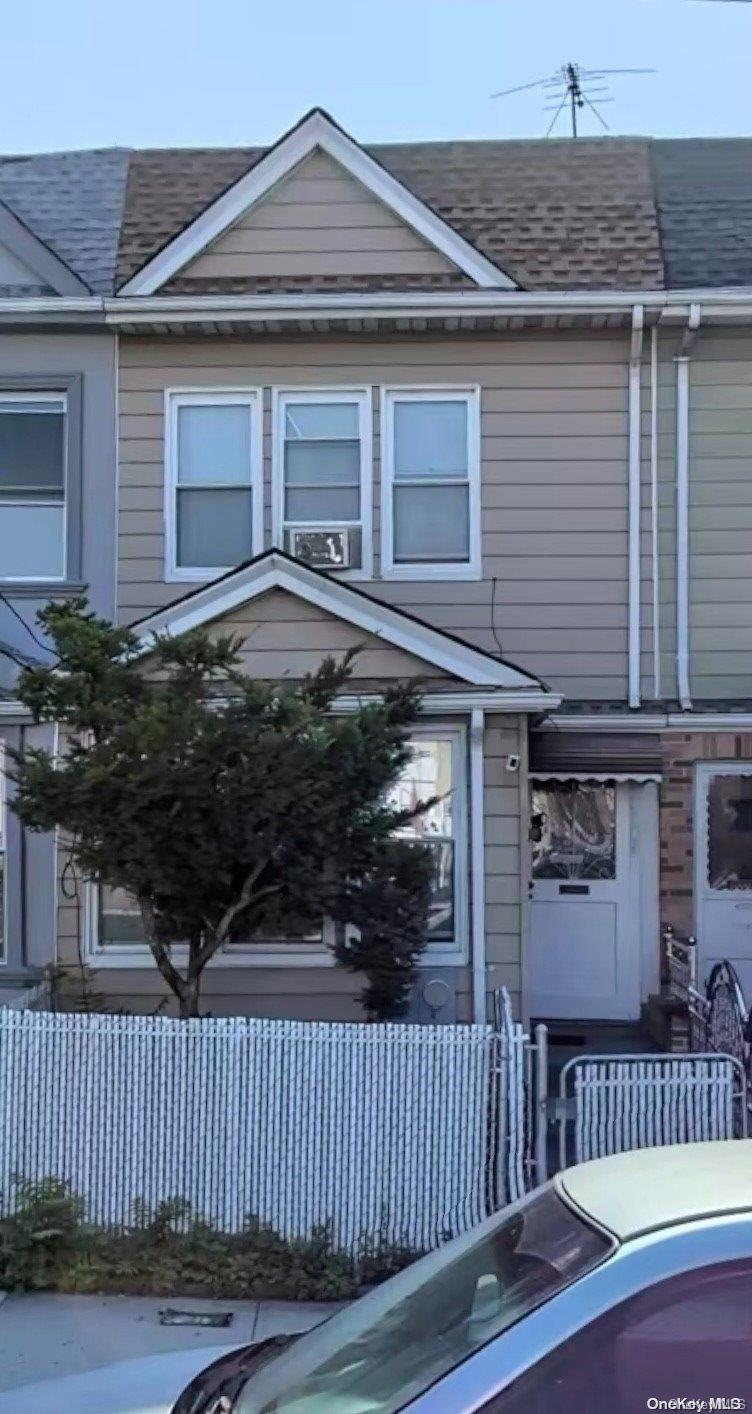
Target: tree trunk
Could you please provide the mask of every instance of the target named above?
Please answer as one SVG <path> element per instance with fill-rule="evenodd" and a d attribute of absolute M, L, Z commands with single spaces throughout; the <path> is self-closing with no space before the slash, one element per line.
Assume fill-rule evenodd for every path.
<path fill-rule="evenodd" d="M 199 1011 L 200 975 L 185 981 L 183 989 L 178 999 L 179 1007 L 179 1018 L 184 1020 L 198 1017 Z"/>

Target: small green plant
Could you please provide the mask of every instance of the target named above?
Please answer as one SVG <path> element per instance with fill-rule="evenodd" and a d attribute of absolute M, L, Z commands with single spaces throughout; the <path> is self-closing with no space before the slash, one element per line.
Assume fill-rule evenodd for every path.
<path fill-rule="evenodd" d="M 390 1247 L 379 1239 L 364 1244 L 357 1260 L 334 1246 L 330 1224 L 316 1227 L 309 1238 L 286 1239 L 251 1215 L 240 1232 L 223 1234 L 193 1216 L 189 1202 L 175 1196 L 151 1208 L 141 1200 L 134 1205 L 131 1225 L 123 1234 L 85 1224 L 81 1199 L 62 1181 L 48 1177 L 35 1184 L 16 1179 L 13 1215 L 0 1219 L 0 1288 L 95 1293 L 214 1296 L 226 1299 L 349 1300 L 361 1290 L 399 1270 L 420 1255 L 405 1246 Z"/>

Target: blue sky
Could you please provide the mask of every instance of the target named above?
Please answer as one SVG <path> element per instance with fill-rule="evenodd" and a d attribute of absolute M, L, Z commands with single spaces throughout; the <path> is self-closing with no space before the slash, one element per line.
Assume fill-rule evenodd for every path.
<path fill-rule="evenodd" d="M 612 80 L 614 99 L 602 112 L 615 132 L 666 135 L 752 134 L 752 4 L 741 0 L 129 0 L 122 6 L 107 0 L 34 0 L 4 7 L 0 96 L 0 150 L 14 152 L 116 144 L 142 146 L 270 142 L 312 105 L 326 106 L 359 140 L 543 136 L 548 119 L 537 91 L 493 101 L 490 92 L 552 72 L 570 58 L 589 68 L 652 66 L 656 75 Z M 583 130 L 599 131 L 591 114 Z"/>

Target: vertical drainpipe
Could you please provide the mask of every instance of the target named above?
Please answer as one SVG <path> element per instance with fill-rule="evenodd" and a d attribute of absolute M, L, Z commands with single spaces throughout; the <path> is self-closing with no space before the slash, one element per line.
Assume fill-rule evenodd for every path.
<path fill-rule="evenodd" d="M 659 337 L 658 324 L 654 323 L 651 332 L 650 468 L 651 498 L 651 545 L 652 581 L 653 674 L 653 696 L 655 701 L 659 701 L 661 696 L 660 621 L 660 568 L 658 530 L 658 343 Z"/>
<path fill-rule="evenodd" d="M 472 708 L 470 723 L 470 772 L 471 872 L 472 1015 L 474 1024 L 485 1024 L 487 1020 L 487 978 L 485 924 L 485 845 L 484 816 L 484 711 L 480 708 Z"/>
<path fill-rule="evenodd" d="M 690 710 L 692 706 L 689 664 L 689 394 L 690 358 L 701 318 L 701 306 L 692 303 L 676 364 L 676 577 L 677 611 L 676 647 L 677 693 L 682 710 Z"/>
<path fill-rule="evenodd" d="M 641 369 L 644 323 L 644 306 L 635 304 L 632 311 L 628 400 L 628 683 L 628 704 L 631 709 L 640 706 L 640 615 L 641 611 L 640 538 L 641 496 L 640 474 L 641 470 Z"/>

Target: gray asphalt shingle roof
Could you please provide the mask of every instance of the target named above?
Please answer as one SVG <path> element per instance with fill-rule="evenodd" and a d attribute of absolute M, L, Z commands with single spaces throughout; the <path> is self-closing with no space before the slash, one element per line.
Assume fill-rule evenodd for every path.
<path fill-rule="evenodd" d="M 385 167 L 525 289 L 683 288 L 752 285 L 752 139 L 655 140 L 605 137 L 599 139 L 388 144 L 367 149 Z M 113 292 L 252 166 L 267 149 L 250 147 L 225 149 L 106 150 L 0 157 L 0 199 L 98 294 Z M 326 287 L 345 288 L 336 276 Z M 368 279 L 352 287 L 369 288 Z M 179 277 L 170 288 L 183 288 Z"/>

